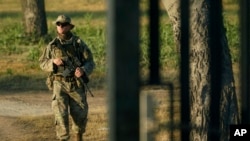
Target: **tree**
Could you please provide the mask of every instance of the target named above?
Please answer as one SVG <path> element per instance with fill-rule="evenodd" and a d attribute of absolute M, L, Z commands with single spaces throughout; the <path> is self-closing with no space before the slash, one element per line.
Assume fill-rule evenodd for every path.
<path fill-rule="evenodd" d="M 25 32 L 28 35 L 32 35 L 36 37 L 40 37 L 47 34 L 47 24 L 45 11 L 44 0 L 21 0 L 22 9 L 23 15 L 23 21 Z"/>
<path fill-rule="evenodd" d="M 210 21 L 209 16 L 209 8 L 207 0 L 190 0 L 190 35 L 189 39 L 190 43 L 190 61 L 189 59 L 190 65 L 190 112 L 190 124 L 191 128 L 190 133 L 190 140 L 200 141 L 204 141 L 208 140 L 208 135 L 210 120 L 211 112 L 210 107 L 211 89 L 208 87 L 211 86 L 211 72 L 209 68 L 211 64 L 210 59 L 208 27 Z M 233 75 L 231 58 L 227 40 L 225 28 L 222 23 L 221 28 L 222 57 L 222 87 L 220 99 L 220 126 L 221 140 L 225 141 L 229 139 L 229 134 L 230 124 L 235 124 L 239 123 L 239 118 L 237 100 L 235 89 L 235 84 Z M 168 14 L 173 24 L 174 36 L 176 42 L 178 47 L 180 46 L 180 15 L 179 0 L 162 0 Z"/>

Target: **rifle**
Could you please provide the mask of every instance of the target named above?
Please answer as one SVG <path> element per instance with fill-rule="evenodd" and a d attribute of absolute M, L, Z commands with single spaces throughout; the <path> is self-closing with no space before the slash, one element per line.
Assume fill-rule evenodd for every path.
<path fill-rule="evenodd" d="M 56 45 L 68 56 L 66 58 L 62 58 L 63 63 L 65 64 L 66 68 L 63 72 L 63 77 L 71 76 L 73 76 L 69 74 L 75 73 L 73 72 L 77 69 L 76 68 L 81 66 L 81 63 L 77 57 L 70 57 L 67 53 L 62 46 L 62 45 L 58 39 L 55 40 Z M 93 98 L 94 96 L 89 88 L 87 84 L 89 82 L 89 78 L 88 78 L 85 73 L 82 77 L 78 78 L 76 77 L 77 82 L 80 83 L 78 86 L 84 86 L 86 89 L 86 94 L 88 90 L 90 94 Z M 69 60 L 72 59 L 74 60 Z"/>
<path fill-rule="evenodd" d="M 62 74 L 65 78 L 69 76 L 73 76 L 71 74 L 75 72 L 76 68 L 81 66 L 81 62 L 77 59 L 79 58 L 74 57 L 70 58 L 67 57 L 66 59 L 62 59 L 66 67 L 66 68 L 63 72 Z M 76 80 L 78 84 L 79 82 L 78 86 L 84 86 L 86 89 L 86 93 L 89 92 L 92 97 L 94 97 L 93 93 L 92 93 L 87 84 L 89 82 L 89 78 L 88 78 L 85 73 L 84 75 L 78 78 L 76 76 Z"/>

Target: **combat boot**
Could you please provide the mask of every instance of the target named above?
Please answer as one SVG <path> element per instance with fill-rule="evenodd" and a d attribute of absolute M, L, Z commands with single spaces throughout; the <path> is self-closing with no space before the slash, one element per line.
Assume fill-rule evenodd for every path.
<path fill-rule="evenodd" d="M 75 135 L 75 141 L 83 141 L 82 136 L 82 134 L 78 133 L 76 134 Z"/>

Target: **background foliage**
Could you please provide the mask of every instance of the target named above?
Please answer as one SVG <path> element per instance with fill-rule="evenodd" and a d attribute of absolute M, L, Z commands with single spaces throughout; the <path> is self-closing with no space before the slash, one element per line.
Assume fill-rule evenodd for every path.
<path fill-rule="evenodd" d="M 61 2 L 61 10 L 59 7 L 56 0 L 45 0 L 46 6 L 46 11 L 49 33 L 45 37 L 41 38 L 37 41 L 34 37 L 25 37 L 22 22 L 21 6 L 19 2 L 14 3 L 15 0 L 6 1 L 2 0 L 0 2 L 0 18 L 2 22 L 0 24 L 0 32 L 1 36 L 0 41 L 0 56 L 1 64 L 0 78 L 4 78 L 17 75 L 26 76 L 33 76 L 34 75 L 44 77 L 46 74 L 40 71 L 38 60 L 44 47 L 47 45 L 50 40 L 56 36 L 55 31 L 55 27 L 51 24 L 58 14 L 64 13 L 71 16 L 73 22 L 76 26 L 73 32 L 83 39 L 91 49 L 94 55 L 97 66 L 95 72 L 91 77 L 95 78 L 99 83 L 104 81 L 107 68 L 106 55 L 107 42 L 106 27 L 106 5 L 104 0 L 88 0 L 80 3 L 76 0 L 64 1 Z M 160 47 L 161 47 L 160 54 L 160 61 L 163 73 L 165 71 L 170 72 L 178 68 L 179 60 L 178 62 L 179 53 L 177 52 L 173 38 L 172 28 L 167 15 L 162 5 L 161 4 Z M 223 12 L 229 45 L 231 52 L 233 64 L 239 63 L 239 35 L 238 9 L 237 0 L 224 0 L 224 12 Z M 141 11 L 140 54 L 141 56 L 140 65 L 142 77 L 146 76 L 148 64 L 148 55 L 147 51 L 148 47 L 147 5 L 147 1 L 141 1 Z M 13 61 L 11 66 L 6 61 Z M 174 76 L 170 75 L 167 79 Z M 26 64 L 21 67 L 20 64 Z M 7 63 L 9 65 L 2 66 Z"/>

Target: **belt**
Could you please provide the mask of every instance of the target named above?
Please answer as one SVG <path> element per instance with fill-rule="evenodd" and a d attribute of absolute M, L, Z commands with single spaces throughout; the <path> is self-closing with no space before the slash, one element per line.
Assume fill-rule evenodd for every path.
<path fill-rule="evenodd" d="M 59 81 L 71 82 L 75 81 L 75 78 L 73 76 L 65 77 L 59 75 L 55 75 L 54 78 L 54 80 Z"/>

